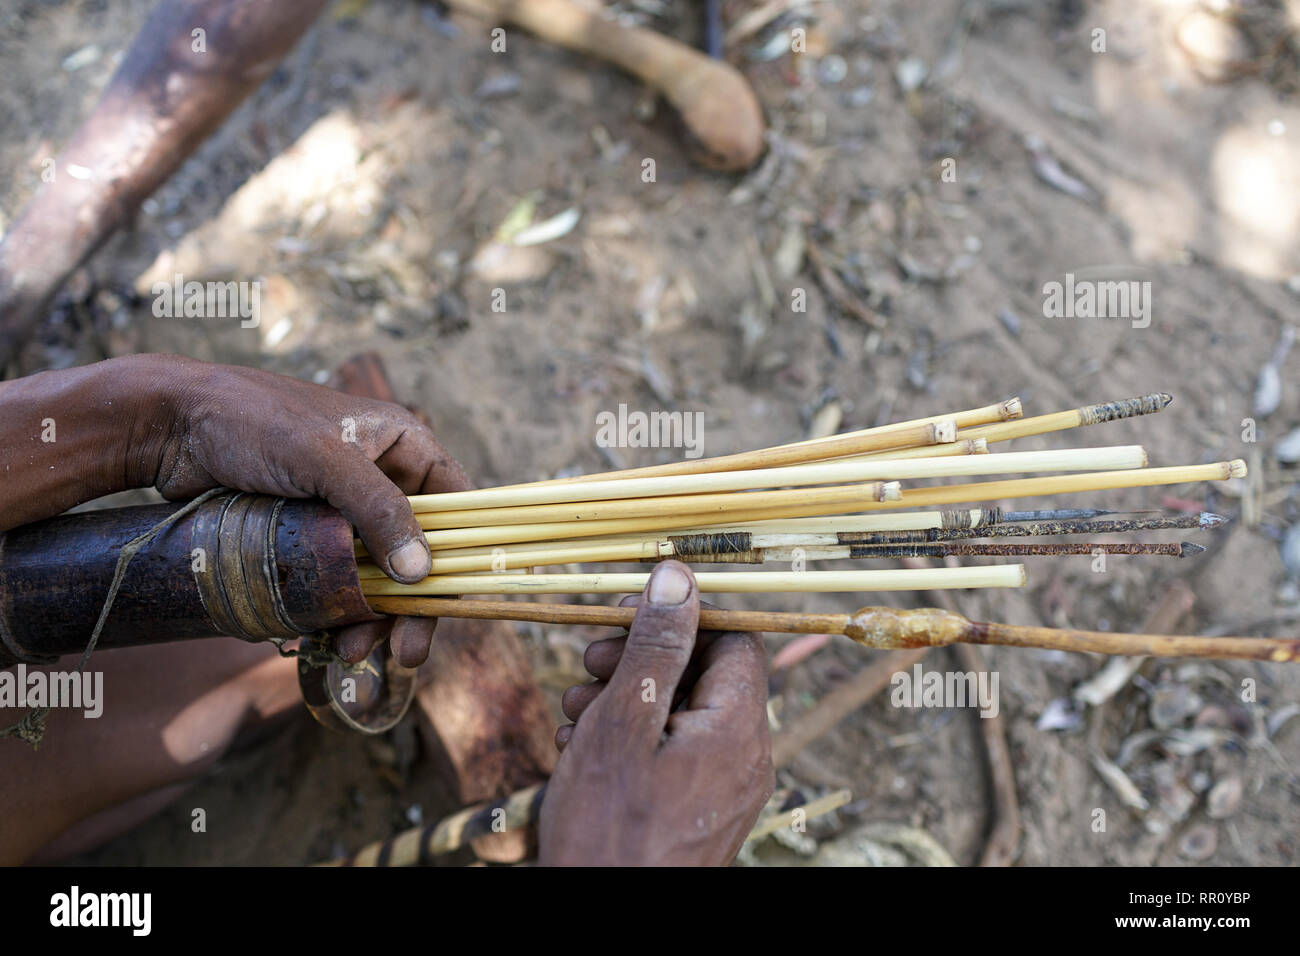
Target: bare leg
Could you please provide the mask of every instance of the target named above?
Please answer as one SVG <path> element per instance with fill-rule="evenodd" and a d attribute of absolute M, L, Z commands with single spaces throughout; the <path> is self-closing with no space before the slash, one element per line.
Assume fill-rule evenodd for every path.
<path fill-rule="evenodd" d="M 43 184 L 0 243 L 0 363 L 4 363 L 32 330 L 59 287 L 268 75 L 314 20 L 326 0 L 164 0 L 146 22 L 92 113 L 57 158 L 54 181 Z M 202 29 L 202 45 L 193 33 Z"/>
<path fill-rule="evenodd" d="M 90 664 L 104 673 L 102 716 L 86 719 L 80 711 L 55 709 L 47 720 L 45 740 L 38 752 L 13 737 L 0 741 L 0 864 L 10 865 L 32 859 L 43 846 L 42 861 L 87 849 L 125 831 L 175 798 L 223 754 L 238 735 L 284 717 L 301 706 L 294 659 L 281 658 L 272 646 L 247 644 L 229 637 L 102 652 Z M 55 669 L 74 669 L 76 657 L 65 657 Z"/>

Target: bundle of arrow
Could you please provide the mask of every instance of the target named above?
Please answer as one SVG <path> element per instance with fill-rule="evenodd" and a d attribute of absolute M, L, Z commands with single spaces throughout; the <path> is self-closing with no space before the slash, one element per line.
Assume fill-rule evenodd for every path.
<path fill-rule="evenodd" d="M 1014 439 L 1159 412 L 1171 402 L 1169 394 L 1154 394 L 1024 419 L 1020 400 L 739 454 L 510 486 L 410 498 L 433 554 L 431 575 L 413 586 L 393 583 L 358 550 L 362 589 L 373 608 L 395 613 L 513 618 L 522 620 L 623 622 L 618 609 L 535 605 L 533 611 L 508 602 L 451 602 L 438 597 L 456 595 L 632 593 L 645 587 L 646 573 L 533 573 L 546 567 L 674 558 L 687 562 L 750 564 L 959 556 L 1011 557 L 1097 553 L 1184 556 L 1203 549 L 1185 542 L 1145 543 L 1043 542 L 1055 536 L 1174 529 L 1210 529 L 1224 522 L 1214 514 L 1118 517 L 1100 510 L 1004 511 L 996 507 L 950 508 L 1013 499 L 1123 488 L 1225 480 L 1246 475 L 1244 461 L 1152 468 L 1141 445 L 1018 452 L 994 451 L 995 446 Z M 1022 563 L 937 568 L 712 572 L 696 574 L 701 592 L 863 592 L 1024 586 L 1026 575 Z M 768 615 L 746 617 L 753 630 L 835 630 L 859 638 L 860 627 L 832 615 Z M 912 487 L 909 481 L 995 475 L 993 480 Z M 743 612 L 705 612 L 727 615 L 726 626 L 742 626 Z M 873 646 L 902 646 L 882 639 Z M 922 625 L 942 631 L 939 621 Z"/>
<path fill-rule="evenodd" d="M 1009 439 L 1157 412 L 1170 403 L 1169 395 L 1154 395 L 1024 419 L 1018 398 L 967 411 L 746 453 L 552 481 L 411 498 L 433 554 L 432 576 L 412 587 L 393 584 L 370 562 L 362 562 L 361 575 L 366 595 L 633 592 L 643 588 L 645 574 L 535 574 L 531 570 L 548 566 L 678 558 L 688 562 L 762 564 L 777 562 L 989 555 L 1007 557 L 1098 553 L 1186 555 L 1200 548 L 1183 543 L 1026 543 L 1023 538 L 1123 531 L 1213 527 L 1221 520 L 1210 515 L 1096 519 L 1112 513 L 1088 509 L 1007 512 L 996 508 L 921 511 L 917 508 L 1139 486 L 1217 480 L 1245 475 L 1243 461 L 1151 469 L 1141 445 L 1021 452 L 991 451 Z M 759 571 L 698 574 L 701 592 L 869 591 L 1020 586 L 1026 581 L 1022 564 L 919 570 Z M 1033 477 L 911 488 L 903 484 L 916 479 L 1029 474 Z"/>

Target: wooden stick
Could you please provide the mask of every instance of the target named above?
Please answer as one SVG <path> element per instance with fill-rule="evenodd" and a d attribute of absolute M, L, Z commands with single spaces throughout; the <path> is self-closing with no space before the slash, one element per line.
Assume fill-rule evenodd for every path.
<path fill-rule="evenodd" d="M 925 458 L 989 454 L 987 439 L 978 438 L 961 440 L 946 444 L 931 446 L 920 446 L 911 448 L 840 457 L 829 459 L 837 462 L 848 461 L 884 461 L 907 460 L 918 458 Z"/>
<path fill-rule="evenodd" d="M 943 527 L 931 526 L 915 530 L 861 531 L 856 529 L 863 521 L 854 517 L 809 519 L 786 522 L 752 523 L 723 530 L 680 533 L 662 538 L 676 554 L 711 554 L 725 551 L 809 545 L 882 545 L 925 544 L 969 539 L 1088 534 L 1107 534 L 1157 530 L 1210 530 L 1225 524 L 1227 519 L 1210 513 L 1130 519 L 1005 522 L 996 517 L 997 509 L 992 509 L 993 520 L 949 524 Z M 768 525 L 782 530 L 766 531 L 760 529 Z"/>
<path fill-rule="evenodd" d="M 624 536 L 696 527 L 701 521 L 700 515 L 688 514 L 659 518 L 635 518 L 582 522 L 567 522 L 426 531 L 425 538 L 431 551 L 468 549 L 576 539 L 591 539 L 610 536 Z M 776 509 L 772 512 L 758 511 L 731 515 L 737 521 L 798 517 L 821 514 L 834 514 L 844 509 L 839 503 L 805 508 Z M 357 545 L 358 554 L 365 554 L 364 549 Z"/>
<path fill-rule="evenodd" d="M 885 512 L 869 515 L 853 515 L 763 520 L 709 526 L 675 533 L 682 535 L 702 533 L 744 531 L 756 533 L 827 533 L 837 534 L 906 531 L 933 529 L 976 529 L 1008 526 L 1014 523 L 1083 520 L 1120 513 L 1102 509 L 1061 509 L 1026 511 L 1010 511 L 995 507 L 983 509 L 961 509 L 913 512 Z"/>
<path fill-rule="evenodd" d="M 733 593 L 899 591 L 925 589 L 1022 587 L 1025 582 L 1024 565 L 1012 564 L 981 567 L 938 568 L 919 570 L 822 571 L 733 573 L 729 572 L 708 572 L 695 575 L 701 593 Z M 543 593 L 548 594 L 613 593 L 635 593 L 643 591 L 650 575 L 643 573 L 537 574 L 503 574 L 479 575 L 446 575 L 429 577 L 413 585 L 403 585 L 387 579 L 367 579 L 361 583 L 364 595 L 431 595 Z"/>
<path fill-rule="evenodd" d="M 932 441 L 898 441 L 887 454 L 903 457 L 917 446 L 948 445 L 954 440 L 946 437 L 948 423 L 959 429 L 1019 418 L 1023 412 L 1020 398 L 1014 397 L 1002 402 L 965 411 L 927 417 L 821 438 L 772 447 L 762 452 L 788 451 L 816 445 L 824 446 L 821 453 L 798 461 L 818 460 L 862 453 L 870 450 L 844 451 L 839 449 L 849 442 L 889 438 L 928 426 L 944 426 L 944 436 Z M 648 468 L 635 468 L 595 474 L 527 483 L 528 486 L 544 486 L 581 481 L 610 480 L 644 476 Z M 987 443 L 977 443 L 973 447 L 933 453 L 935 457 L 948 454 L 979 454 L 987 450 Z M 663 466 L 648 466 L 657 474 L 696 474 L 700 471 L 659 471 L 682 463 Z M 710 466 L 705 471 L 733 470 Z M 725 459 L 715 458 L 707 460 L 714 463 Z"/>
<path fill-rule="evenodd" d="M 626 627 L 631 625 L 635 608 L 497 600 L 471 600 L 439 597 L 367 595 L 367 602 L 376 613 L 418 617 L 444 617 L 486 620 L 508 620 L 552 624 Z M 825 633 L 843 634 L 850 616 L 843 613 L 796 613 L 710 610 L 701 608 L 698 628 L 707 631 L 775 632 L 802 634 Z"/>
<path fill-rule="evenodd" d="M 535 545 L 528 549 L 506 552 L 502 547 L 486 554 L 450 556 L 448 552 L 432 552 L 431 575 L 460 574 L 478 572 L 499 572 L 557 565 L 633 561 L 673 556 L 675 552 L 671 543 L 651 538 L 599 544 L 584 544 L 578 547 L 560 545 L 549 547 Z M 358 562 L 358 576 L 362 581 L 383 579 L 387 577 L 383 570 L 371 562 Z"/>
<path fill-rule="evenodd" d="M 759 561 L 792 561 L 799 557 L 809 561 L 825 561 L 843 558 L 976 558 L 980 557 L 1003 558 L 1060 557 L 1069 555 L 1092 554 L 1156 555 L 1172 558 L 1184 558 L 1204 552 L 1206 548 L 1188 541 L 1170 541 L 1153 544 L 1132 541 L 1112 542 L 1079 542 L 1036 544 L 974 544 L 941 541 L 909 544 L 862 544 L 757 548 L 749 554 L 757 553 Z M 680 561 L 724 561 L 726 556 L 693 558 L 689 555 L 676 555 Z M 645 559 L 659 561 L 659 556 Z"/>
<path fill-rule="evenodd" d="M 890 450 L 864 453 L 840 452 L 832 454 L 823 450 L 822 454 L 800 459 L 800 461 L 817 461 L 828 459 L 839 461 L 878 461 L 983 454 L 988 454 L 988 442 L 977 438 L 960 441 L 917 443 L 908 447 L 897 447 Z M 1007 406 L 1019 409 L 1019 399 L 1011 399 L 1006 402 L 972 411 L 905 422 L 803 442 L 774 447 L 781 449 L 804 448 L 809 444 L 825 443 L 833 440 L 839 442 L 883 435 L 896 435 L 899 429 L 945 423 L 951 421 L 959 427 L 1004 420 L 995 410 Z M 499 491 L 514 489 L 552 487 L 575 483 L 633 479 L 640 476 L 647 469 L 626 469 L 610 472 L 508 485 L 486 490 Z M 674 472 L 674 474 L 702 474 L 711 471 L 725 471 L 733 469 L 711 467 L 702 471 Z M 721 460 L 716 458 L 703 460 L 711 463 Z M 656 469 L 670 466 L 649 466 Z"/>
<path fill-rule="evenodd" d="M 950 527 L 977 527 L 998 522 L 1001 514 L 1000 509 L 977 509 L 883 513 L 868 515 L 851 515 L 758 520 L 703 526 L 677 534 L 708 533 L 722 531 L 744 531 L 756 533 L 815 533 L 903 531 Z"/>
<path fill-rule="evenodd" d="M 720 516 L 692 514 L 677 514 L 669 516 L 544 523 L 437 530 L 424 532 L 431 550 L 440 550 L 490 546 L 517 543 L 628 535 L 696 527 L 706 520 Z M 797 505 L 730 513 L 725 516 L 726 522 L 743 522 L 837 514 L 845 511 L 842 503 L 809 503 L 805 501 Z M 859 502 L 854 508 L 861 511 L 867 503 Z"/>
<path fill-rule="evenodd" d="M 1300 638 L 1202 637 L 1097 632 L 992 623 L 973 622 L 955 613 L 932 608 L 902 610 L 885 607 L 865 607 L 852 614 L 832 614 L 735 611 L 700 609 L 700 630 L 842 634 L 870 648 L 891 649 L 943 646 L 956 643 L 992 644 L 1118 655 L 1252 659 L 1282 663 L 1300 660 Z M 559 624 L 581 624 L 627 628 L 631 623 L 636 609 L 504 601 L 478 601 L 414 597 L 375 597 L 366 600 L 377 613 L 412 616 L 515 620 Z"/>
<path fill-rule="evenodd" d="M 1018 419 L 1023 416 L 1023 406 L 1019 397 L 1013 397 L 1002 402 L 964 411 L 943 414 L 882 426 L 790 443 L 772 447 L 781 448 L 806 447 L 829 442 L 835 439 L 852 435 L 859 436 L 878 433 L 881 428 L 905 426 L 915 426 L 950 421 L 954 422 L 959 429 Z"/>
<path fill-rule="evenodd" d="M 997 442 L 1143 415 L 1158 413 L 1172 402 L 1172 396 L 1165 393 L 1153 393 L 1144 396 L 1113 402 L 1083 406 L 1078 408 L 1024 419 L 980 426 L 960 430 L 956 438 L 963 439 L 985 438 L 988 442 Z"/>
<path fill-rule="evenodd" d="M 950 419 L 915 426 L 905 422 L 874 429 L 867 433 L 836 436 L 816 446 L 794 446 L 769 448 L 712 458 L 691 459 L 658 465 L 527 483 L 531 486 L 549 486 L 582 482 L 733 471 L 783 466 L 869 452 L 945 444 L 955 441 L 957 428 Z"/>
<path fill-rule="evenodd" d="M 1232 461 L 1202 465 L 1161 467 L 1135 470 L 1008 480 L 979 483 L 959 484 L 903 491 L 898 502 L 868 503 L 860 510 L 914 506 L 926 506 L 1115 489 L 1221 480 L 1245 477 L 1247 464 L 1239 458 Z"/>
<path fill-rule="evenodd" d="M 633 546 L 648 552 L 626 560 L 638 560 L 642 557 L 653 557 L 655 552 L 666 555 L 673 554 L 673 548 L 669 541 L 670 534 L 652 531 L 643 533 L 619 534 L 548 541 L 544 540 L 458 548 L 440 549 L 434 553 L 434 560 L 463 558 L 502 557 L 544 552 L 555 552 L 559 554 L 579 554 L 601 548 L 624 548 Z M 572 557 L 565 557 L 558 563 L 568 563 L 572 561 Z"/>
<path fill-rule="evenodd" d="M 647 557 L 642 560 L 657 561 L 669 556 L 691 563 L 767 563 L 800 560 L 883 559 L 963 557 L 1012 557 L 1093 555 L 1100 553 L 1115 555 L 1187 557 L 1202 553 L 1206 550 L 1203 546 L 1187 542 L 1145 543 L 1040 543 L 1026 544 L 990 543 L 976 544 L 947 542 L 853 545 L 806 545 L 757 547 L 744 551 L 696 554 L 680 553 Z"/>
<path fill-rule="evenodd" d="M 845 511 L 857 510 L 859 505 L 897 499 L 901 490 L 896 482 L 866 482 L 859 484 L 780 490 L 681 495 L 519 506 L 417 514 L 417 520 L 425 530 L 562 522 L 600 521 L 621 518 L 644 518 L 691 514 L 697 515 L 700 521 L 721 519 L 734 512 L 802 505 L 840 504 Z"/>
<path fill-rule="evenodd" d="M 831 485 L 842 483 L 982 475 L 1137 469 L 1147 467 L 1147 457 L 1141 445 L 1120 446 L 881 461 L 835 461 L 766 469 L 572 483 L 563 485 L 495 488 L 409 497 L 412 509 L 417 514 L 515 508 L 552 504 L 691 495 L 768 488 Z"/>
<path fill-rule="evenodd" d="M 1109 534 L 1159 530 L 1211 530 L 1227 524 L 1227 518 L 1206 512 L 1195 515 L 1179 515 L 1142 518 L 1099 520 L 1047 520 L 997 524 L 984 527 L 932 529 L 913 531 L 866 533 L 845 532 L 839 535 L 838 544 L 870 544 L 874 545 L 924 543 L 974 538 L 1035 537 L 1080 534 Z"/>

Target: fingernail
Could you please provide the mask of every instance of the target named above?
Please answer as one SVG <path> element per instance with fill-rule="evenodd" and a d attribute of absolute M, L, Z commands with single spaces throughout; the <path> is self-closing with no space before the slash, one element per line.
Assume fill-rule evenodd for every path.
<path fill-rule="evenodd" d="M 413 539 L 391 552 L 388 557 L 389 566 L 398 577 L 408 580 L 423 578 L 428 572 L 430 567 L 430 561 L 427 549 L 422 541 L 418 539 Z"/>
<path fill-rule="evenodd" d="M 648 589 L 648 598 L 651 603 L 662 606 L 674 606 L 682 604 L 690 594 L 691 583 L 683 569 L 675 565 L 662 564 L 651 573 Z"/>

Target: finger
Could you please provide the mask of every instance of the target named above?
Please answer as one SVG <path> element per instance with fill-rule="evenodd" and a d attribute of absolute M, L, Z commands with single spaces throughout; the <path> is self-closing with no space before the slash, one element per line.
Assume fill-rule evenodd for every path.
<path fill-rule="evenodd" d="M 604 681 L 611 680 L 621 658 L 626 642 L 626 637 L 617 637 L 591 642 L 584 653 L 584 667 L 593 678 Z M 628 595 L 619 602 L 620 607 L 637 606 L 641 603 L 642 595 Z M 710 638 L 702 634 L 697 639 L 695 653 L 697 657 Z M 718 609 L 714 604 L 700 600 L 700 608 Z"/>
<path fill-rule="evenodd" d="M 626 643 L 626 637 L 618 637 L 590 643 L 584 653 L 584 667 L 593 678 L 606 681 L 611 679 L 622 656 Z M 711 632 L 701 631 L 697 636 L 692 658 L 693 663 L 721 632 Z M 690 682 L 692 663 L 683 678 L 683 682 Z"/>
<path fill-rule="evenodd" d="M 761 639 L 757 634 L 728 632 L 720 635 L 701 659 L 703 671 L 695 683 L 686 708 L 673 713 L 667 724 L 668 738 L 675 745 L 692 749 L 699 748 L 718 754 L 718 775 L 727 774 L 722 764 L 730 764 L 734 769 L 733 777 L 751 776 L 754 784 L 744 789 L 754 792 L 764 790 L 763 803 L 771 792 L 774 776 L 771 753 L 771 736 L 766 708 L 767 693 L 765 655 Z M 752 810 L 757 817 L 759 804 Z"/>
<path fill-rule="evenodd" d="M 467 490 L 473 486 L 461 464 L 445 450 L 429 429 L 411 415 L 411 424 L 385 452 L 377 458 L 376 463 L 405 494 L 434 494 L 444 492 Z"/>
<path fill-rule="evenodd" d="M 576 726 L 570 724 L 561 726 L 557 730 L 555 736 L 555 744 L 558 751 L 563 752 L 571 739 Z"/>
<path fill-rule="evenodd" d="M 593 661 L 590 648 L 596 645 L 589 646 L 585 662 L 588 672 L 600 681 L 609 682 L 616 670 L 626 642 L 626 638 L 617 638 L 603 644 L 615 645 L 599 650 Z M 683 672 L 674 694 L 673 705 L 674 709 L 687 697 L 699 670 L 694 657 Z M 708 639 L 704 634 L 697 639 L 702 642 Z M 573 719 L 577 719 L 576 715 L 565 715 Z M 699 654 L 699 647 L 697 643 L 695 654 Z"/>
<path fill-rule="evenodd" d="M 730 834 L 726 858 L 732 858 L 740 849 L 775 788 L 775 770 L 772 759 L 770 731 L 765 716 L 759 724 L 741 723 L 717 711 L 682 711 L 672 715 L 668 723 L 668 747 L 690 755 L 694 762 L 707 762 L 715 778 L 726 788 L 718 803 L 723 809 L 721 818 L 714 817 L 719 837 Z"/>
<path fill-rule="evenodd" d="M 467 490 L 473 486 L 461 464 L 447 452 L 428 429 L 412 415 L 413 426 L 403 431 L 396 442 L 376 460 L 376 464 L 405 495 Z M 391 643 L 393 657 L 404 667 L 418 667 L 428 658 L 437 619 L 405 619 L 412 623 L 395 626 Z"/>
<path fill-rule="evenodd" d="M 571 686 L 562 694 L 561 709 L 565 717 L 574 722 L 578 721 L 582 714 L 607 686 L 605 681 L 598 681 L 587 684 Z"/>
<path fill-rule="evenodd" d="M 765 648 L 759 634 L 728 632 L 719 635 L 700 657 L 700 672 L 688 700 L 687 710 L 711 710 L 721 712 L 742 722 L 749 718 L 765 718 L 767 691 L 767 673 Z"/>
<path fill-rule="evenodd" d="M 591 676 L 602 681 L 607 681 L 611 679 L 622 656 L 626 642 L 626 637 L 617 637 L 598 641 L 589 644 L 584 653 L 584 667 Z"/>
<path fill-rule="evenodd" d="M 427 575 L 431 567 L 429 551 L 422 532 L 405 495 L 379 468 L 359 451 L 345 447 L 330 458 L 332 465 L 317 482 L 317 492 L 341 512 L 355 527 L 372 559 L 392 578 L 402 583 L 414 583 Z"/>
<path fill-rule="evenodd" d="M 347 663 L 355 664 L 365 659 L 374 647 L 388 637 L 393 624 L 391 618 L 378 621 L 367 622 L 340 629 L 335 642 L 336 653 Z"/>
<path fill-rule="evenodd" d="M 394 621 L 389 640 L 391 653 L 398 664 L 406 668 L 415 668 L 424 663 L 429 654 L 437 618 L 426 618 L 399 617 Z"/>
<path fill-rule="evenodd" d="M 698 591 L 694 577 L 683 563 L 667 560 L 653 569 L 645 590 L 645 598 L 637 609 L 620 662 L 600 700 L 601 714 L 629 728 L 633 739 L 658 741 L 666 725 L 674 694 L 690 659 L 694 647 L 698 620 Z"/>
<path fill-rule="evenodd" d="M 611 679 L 622 656 L 626 643 L 626 637 L 617 637 L 590 643 L 584 653 L 584 667 L 593 678 L 606 681 Z M 683 677 L 683 683 L 688 683 L 693 677 L 692 672 L 694 663 L 721 632 L 712 632 L 702 631 L 698 633 L 692 657 L 692 662 Z"/>

